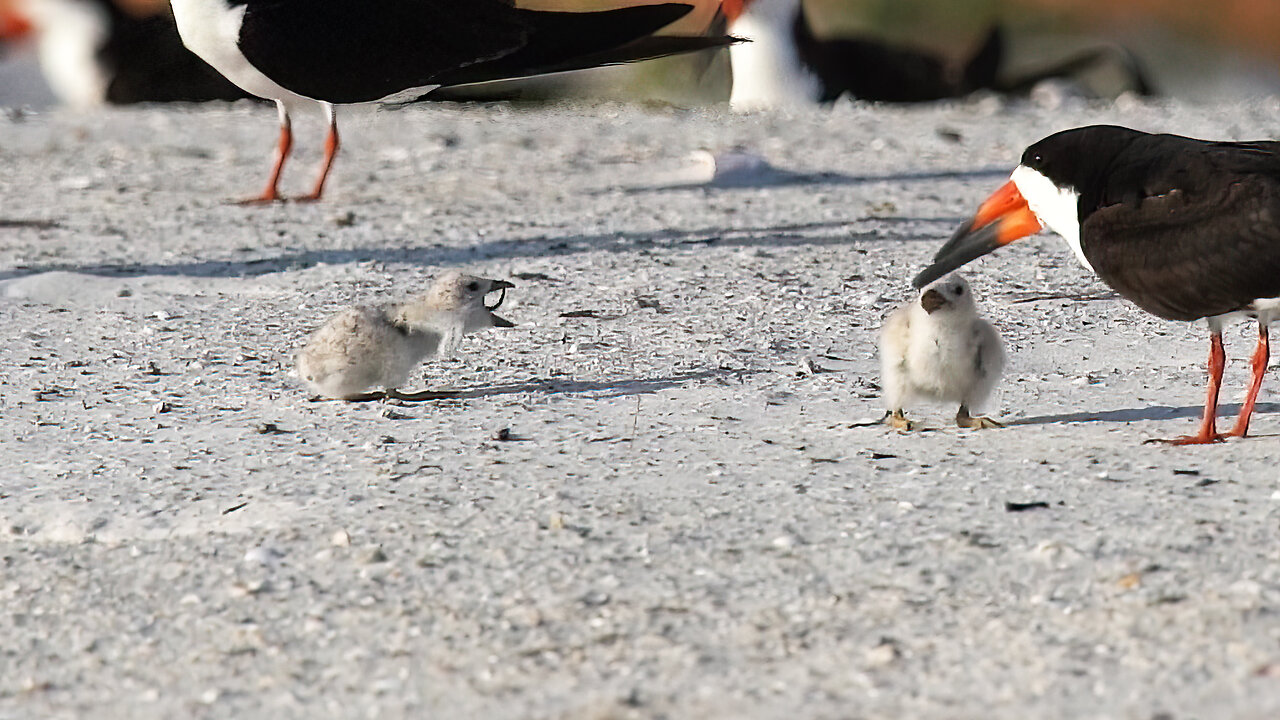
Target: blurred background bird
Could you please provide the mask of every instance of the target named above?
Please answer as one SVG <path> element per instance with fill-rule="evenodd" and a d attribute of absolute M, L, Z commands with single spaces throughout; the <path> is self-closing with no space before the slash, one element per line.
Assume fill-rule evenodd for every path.
<path fill-rule="evenodd" d="M 1000 35 L 995 91 L 1025 92 L 1028 88 L 1010 84 L 1010 80 L 1033 78 L 1049 67 L 1069 70 L 1070 82 L 1087 95 L 1108 97 L 1136 89 L 1126 56 L 1149 71 L 1149 85 L 1163 94 L 1197 101 L 1218 101 L 1280 92 L 1280 4 L 1270 0 L 1223 0 L 1210 4 L 1184 0 L 780 0 L 802 11 L 813 38 L 824 43 L 853 43 L 868 53 L 870 66 L 843 69 L 864 80 L 911 72 L 923 66 L 948 96 L 964 95 L 991 69 L 993 27 Z M 43 107 L 50 105 L 225 97 L 226 89 L 207 88 L 207 80 L 188 76 L 175 65 L 147 62 L 146 57 L 165 57 L 159 51 L 130 54 L 124 50 L 172 45 L 177 41 L 166 0 L 0 0 L 0 105 Z M 631 67 L 604 68 L 538 79 L 471 87 L 439 94 L 437 99 L 511 99 L 541 101 L 570 97 L 621 100 L 656 100 L 686 105 L 725 102 L 734 87 L 728 53 L 722 50 L 653 61 Z M 696 10 L 664 33 L 721 32 L 727 27 L 728 15 L 777 0 L 698 0 Z M 520 0 L 533 9 L 602 9 L 632 4 L 637 0 Z M 150 65 L 174 68 L 148 84 L 117 81 L 117 93 L 102 89 L 102 67 L 110 78 L 156 69 Z M 61 23 L 42 20 L 51 10 L 71 8 Z M 50 34 L 63 37 L 56 52 L 43 51 Z M 1076 63 L 1082 56 L 1101 52 L 1102 62 Z M 898 99 L 853 91 L 849 95 L 871 100 Z M 54 77 L 69 74 L 86 76 L 72 85 Z M 25 40 L 18 37 L 28 25 L 32 29 Z"/>
<path fill-rule="evenodd" d="M 1006 42 L 999 24 L 990 28 L 972 52 L 953 60 L 912 43 L 894 43 L 869 33 L 837 34 L 820 30 L 802 0 L 725 0 L 724 11 L 730 32 L 752 41 L 730 48 L 732 75 L 731 106 L 745 110 L 832 102 L 846 95 L 854 99 L 888 102 L 923 102 L 960 97 L 981 90 L 1009 93 L 1029 92 L 1040 81 L 1058 78 L 1072 80 L 1095 67 L 1115 63 L 1122 75 L 1126 88 L 1147 96 L 1153 89 L 1140 62 L 1128 51 L 1117 45 L 1096 45 L 1014 77 L 1005 70 Z"/>
<path fill-rule="evenodd" d="M 711 0 L 650 3 L 637 1 L 615 9 L 567 10 L 558 3 L 552 10 L 530 9 L 505 0 L 475 0 L 459 5 L 447 0 L 388 0 L 374 7 L 350 0 L 171 0 L 174 18 L 182 44 L 239 87 L 277 105 L 280 134 L 265 190 L 243 203 L 268 204 L 285 200 L 279 189 L 281 174 L 294 145 L 293 116 L 301 110 L 316 109 L 324 114 L 327 126 L 323 160 L 311 193 L 294 198 L 301 201 L 320 200 L 340 146 L 337 106 L 412 101 L 433 90 L 629 63 L 731 45 L 736 39 L 721 33 L 658 34 Z"/>
<path fill-rule="evenodd" d="M 35 99 L 50 96 L 62 104 L 82 109 L 108 104 L 184 101 L 231 100 L 250 97 L 183 47 L 166 0 L 2 0 L 11 23 L 18 23 L 32 39 L 30 53 L 38 63 L 42 84 L 35 78 L 13 78 L 9 85 Z"/>

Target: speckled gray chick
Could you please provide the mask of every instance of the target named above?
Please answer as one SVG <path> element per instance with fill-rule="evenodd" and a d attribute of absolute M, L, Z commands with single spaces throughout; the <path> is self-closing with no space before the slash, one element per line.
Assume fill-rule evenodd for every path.
<path fill-rule="evenodd" d="M 315 332 L 308 343 L 296 356 L 298 377 L 314 392 L 323 397 L 341 399 L 356 399 L 374 389 L 382 389 L 387 396 L 396 396 L 412 371 L 422 360 L 450 353 L 464 336 L 491 327 L 512 327 L 513 323 L 494 314 L 505 298 L 506 289 L 514 286 L 508 281 L 487 279 L 450 271 L 438 278 L 427 292 L 406 303 L 377 306 L 355 306 L 338 313 Z M 502 293 L 493 305 L 485 305 L 485 296 L 494 292 Z"/>
<path fill-rule="evenodd" d="M 967 282 L 959 274 L 952 274 L 927 285 L 915 300 L 896 309 L 882 327 L 880 346 L 883 391 L 887 410 L 886 421 L 899 429 L 912 430 L 915 424 L 905 418 L 904 404 L 916 398 L 959 403 L 956 421 L 961 427 L 980 428 L 1002 427 L 990 418 L 970 416 L 970 409 L 981 406 L 990 396 L 1004 369 L 1005 355 L 999 335 L 991 324 L 979 316 L 975 300 Z"/>

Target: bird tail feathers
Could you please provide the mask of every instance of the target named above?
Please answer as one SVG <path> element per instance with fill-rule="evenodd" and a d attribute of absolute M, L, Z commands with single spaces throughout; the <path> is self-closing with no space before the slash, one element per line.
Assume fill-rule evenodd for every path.
<path fill-rule="evenodd" d="M 652 34 L 687 15 L 693 7 L 685 4 L 666 3 L 655 5 L 645 5 L 598 12 L 557 12 L 525 11 L 527 20 L 532 27 L 526 46 L 504 56 L 463 67 L 436 77 L 433 81 L 444 87 L 487 82 L 578 70 L 600 66 L 633 62 L 700 50 L 727 46 L 739 40 L 728 35 L 668 36 Z"/>

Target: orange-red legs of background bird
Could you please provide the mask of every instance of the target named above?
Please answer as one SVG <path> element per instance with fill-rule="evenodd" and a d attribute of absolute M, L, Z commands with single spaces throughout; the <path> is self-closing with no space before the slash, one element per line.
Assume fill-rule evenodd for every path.
<path fill-rule="evenodd" d="M 325 142 L 325 153 L 321 169 L 312 193 L 298 198 L 299 201 L 310 202 L 320 200 L 328 176 L 339 148 L 340 144 L 336 121 L 336 114 L 333 105 L 325 102 L 324 107 L 328 124 L 328 129 Z"/>
<path fill-rule="evenodd" d="M 1269 361 L 1269 338 L 1268 325 L 1265 318 L 1260 318 L 1258 342 L 1251 361 L 1252 377 L 1252 382 L 1234 428 L 1226 435 L 1232 437 L 1246 437 L 1251 416 L 1254 410 L 1257 398 Z"/>
<path fill-rule="evenodd" d="M 259 196 L 241 201 L 245 205 L 267 204 L 285 200 L 280 194 L 278 187 L 284 166 L 291 152 L 293 144 L 293 136 L 290 116 L 284 103 L 277 101 L 277 105 L 280 119 L 280 134 L 273 165 L 267 186 Z M 328 131 L 325 143 L 325 153 L 318 179 L 312 193 L 296 199 L 300 201 L 307 202 L 318 200 L 322 195 L 324 186 L 340 145 L 337 130 L 335 109 L 330 103 L 323 103 L 328 125 Z"/>
<path fill-rule="evenodd" d="M 277 100 L 277 106 L 280 123 L 280 133 L 272 169 L 267 186 L 259 196 L 243 200 L 238 204 L 245 205 L 267 204 L 283 200 L 279 193 L 278 186 L 284 165 L 292 150 L 293 140 L 290 117 L 284 103 Z"/>

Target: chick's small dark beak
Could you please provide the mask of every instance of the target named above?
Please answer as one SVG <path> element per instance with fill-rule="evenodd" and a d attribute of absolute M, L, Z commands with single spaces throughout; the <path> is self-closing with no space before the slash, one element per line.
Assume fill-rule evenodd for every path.
<path fill-rule="evenodd" d="M 989 253 L 1002 246 L 1039 231 L 1043 226 L 1011 180 L 985 201 L 974 218 L 962 225 L 934 256 L 933 262 L 915 277 L 912 284 L 918 289 L 977 258 Z"/>
<path fill-rule="evenodd" d="M 920 302 L 921 306 L 927 313 L 931 314 L 937 310 L 949 304 L 943 294 L 933 289 L 929 289 L 921 295 Z"/>

